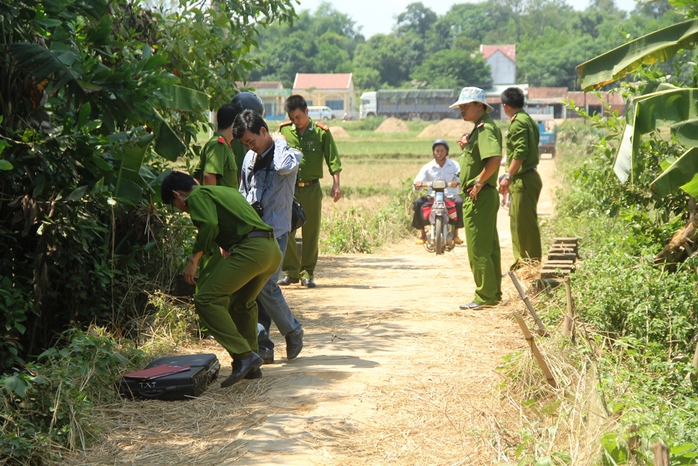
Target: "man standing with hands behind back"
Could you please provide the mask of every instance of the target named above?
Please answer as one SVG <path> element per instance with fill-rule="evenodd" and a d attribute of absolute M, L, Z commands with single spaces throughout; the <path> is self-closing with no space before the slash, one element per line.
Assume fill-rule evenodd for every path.
<path fill-rule="evenodd" d="M 301 205 L 306 215 L 306 222 L 302 228 L 302 246 L 301 255 L 299 259 L 295 245 L 295 231 L 289 235 L 289 246 L 285 254 L 283 268 L 285 275 L 277 284 L 284 286 L 302 281 L 302 285 L 309 288 L 315 288 L 314 271 L 317 263 L 319 250 L 319 233 L 321 221 L 322 191 L 319 181 L 323 176 L 323 160 L 327 165 L 333 180 L 331 194 L 335 203 L 341 198 L 340 183 L 341 164 L 336 146 L 328 126 L 322 123 L 314 122 L 309 118 L 307 103 L 301 95 L 291 95 L 286 101 L 285 106 L 290 122 L 283 123 L 280 127 L 280 133 L 286 138 L 288 145 L 301 151 L 302 155 L 295 192 L 295 198 Z"/>
<path fill-rule="evenodd" d="M 499 192 L 504 195 L 510 193 L 510 226 L 512 238 L 512 244 L 515 261 L 511 267 L 512 271 L 522 266 L 524 261 L 540 261 L 542 256 L 541 237 L 538 223 L 537 206 L 542 188 L 542 182 L 536 168 L 539 162 L 538 148 L 540 133 L 537 124 L 524 110 L 524 95 L 522 89 L 511 87 L 502 92 L 501 97 L 504 111 L 510 119 L 510 125 L 506 140 L 508 165 L 499 186 Z"/>
<path fill-rule="evenodd" d="M 499 206 L 499 196 L 496 189 L 497 174 L 502 156 L 502 139 L 501 132 L 489 114 L 493 109 L 485 100 L 485 91 L 475 87 L 466 87 L 461 90 L 459 98 L 450 108 L 459 108 L 463 120 L 474 123 L 474 127 L 463 147 L 464 151 L 459 160 L 461 171 L 461 185 L 464 190 L 463 211 L 468 257 L 476 286 L 475 295 L 471 303 L 459 306 L 462 309 L 476 309 L 498 304 L 501 300 L 501 270 L 500 247 L 496 223 Z"/>

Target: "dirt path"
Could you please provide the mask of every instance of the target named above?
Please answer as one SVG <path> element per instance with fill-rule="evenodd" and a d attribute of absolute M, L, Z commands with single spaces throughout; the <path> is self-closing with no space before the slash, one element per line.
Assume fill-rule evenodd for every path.
<path fill-rule="evenodd" d="M 118 424 L 103 443 L 78 460 L 80 464 L 164 464 L 327 465 L 385 464 L 414 465 L 482 465 L 513 461 L 504 454 L 510 440 L 505 420 L 517 417 L 517 408 L 499 397 L 498 387 L 503 380 L 497 369 L 504 356 L 527 346 L 509 312 L 521 304 L 509 279 L 503 280 L 504 294 L 509 304 L 481 311 L 460 311 L 459 304 L 471 301 L 474 286 L 464 246 L 438 257 L 406 240 L 371 255 L 323 256 L 317 274 L 318 287 L 314 291 L 292 286 L 286 291 L 287 299 L 306 329 L 305 348 L 297 361 L 285 361 L 283 338 L 274 330 L 272 335 L 277 344 L 277 363 L 263 367 L 264 378 L 221 389 L 216 382 L 201 398 L 183 402 L 124 402 L 101 412 Z M 540 169 L 545 185 L 540 205 L 541 216 L 552 214 L 553 160 L 543 159 Z M 507 211 L 501 209 L 499 225 L 504 269 L 512 260 Z M 222 378 L 230 373 L 230 360 L 214 342 L 203 342 L 190 351 L 218 353 L 223 365 Z"/>

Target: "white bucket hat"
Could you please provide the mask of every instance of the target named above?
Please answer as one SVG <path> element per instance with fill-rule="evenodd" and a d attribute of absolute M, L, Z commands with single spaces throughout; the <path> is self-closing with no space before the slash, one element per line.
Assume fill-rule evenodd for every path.
<path fill-rule="evenodd" d="M 495 109 L 486 103 L 485 96 L 485 91 L 479 88 L 475 87 L 465 87 L 461 90 L 458 101 L 452 104 L 449 108 L 456 108 L 462 105 L 472 102 L 480 102 L 484 104 L 486 108 L 487 113 L 491 112 Z"/>

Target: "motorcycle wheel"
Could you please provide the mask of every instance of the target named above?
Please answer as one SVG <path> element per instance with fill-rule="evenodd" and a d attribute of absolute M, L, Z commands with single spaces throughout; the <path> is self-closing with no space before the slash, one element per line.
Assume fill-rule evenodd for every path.
<path fill-rule="evenodd" d="M 443 220 L 440 216 L 435 219 L 434 235 L 435 243 L 435 254 L 443 254 L 444 250 L 443 251 L 444 243 L 444 239 L 443 232 L 444 234 L 443 224 Z"/>

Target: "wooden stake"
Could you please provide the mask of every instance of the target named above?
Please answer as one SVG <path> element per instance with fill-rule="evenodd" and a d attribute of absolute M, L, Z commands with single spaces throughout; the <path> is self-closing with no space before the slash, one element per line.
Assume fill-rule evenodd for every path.
<path fill-rule="evenodd" d="M 547 336 L 548 334 L 545 326 L 537 314 L 525 292 L 523 288 L 515 275 L 512 270 L 505 273 L 507 273 L 510 277 L 513 283 L 521 297 L 526 305 L 538 328 L 538 332 L 537 333 L 541 336 Z"/>
<path fill-rule="evenodd" d="M 524 321 L 522 316 L 516 312 L 511 313 L 516 319 L 523 333 L 525 338 L 529 345 L 533 354 L 545 376 L 547 381 L 552 387 L 557 388 L 556 382 L 549 368 L 542 355 L 536 346 L 533 335 L 530 332 Z"/>
<path fill-rule="evenodd" d="M 576 310 L 573 297 L 572 298 L 571 286 L 569 277 L 565 277 L 564 284 L 565 284 L 567 301 L 567 312 L 564 318 L 563 325 L 563 335 L 569 338 L 573 341 L 575 340 L 575 336 Z"/>
<path fill-rule="evenodd" d="M 651 449 L 654 453 L 654 466 L 670 466 L 670 459 L 669 450 L 663 443 L 659 442 L 652 446 Z"/>

